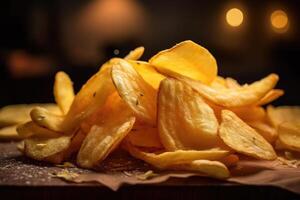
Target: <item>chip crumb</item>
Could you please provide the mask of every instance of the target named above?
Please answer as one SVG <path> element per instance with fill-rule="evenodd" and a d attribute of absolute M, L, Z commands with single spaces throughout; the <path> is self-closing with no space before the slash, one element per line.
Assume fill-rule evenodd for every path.
<path fill-rule="evenodd" d="M 158 176 L 158 174 L 153 172 L 152 170 L 148 170 L 148 171 L 142 174 L 136 175 L 136 178 L 140 180 L 147 180 L 152 178 Z"/>
<path fill-rule="evenodd" d="M 36 144 L 37 147 L 42 148 L 46 146 L 48 144 L 42 143 L 38 143 L 40 144 Z"/>
<path fill-rule="evenodd" d="M 61 171 L 56 173 L 57 172 L 55 172 L 51 174 L 53 178 L 54 177 L 55 177 L 63 179 L 67 181 L 73 181 L 77 176 L 78 178 L 79 174 L 74 172 L 71 172 L 65 169 Z"/>
<path fill-rule="evenodd" d="M 282 164 L 292 168 L 298 168 L 300 165 L 300 160 L 292 159 L 294 160 L 289 160 L 283 157 L 278 157 L 277 160 Z"/>
<path fill-rule="evenodd" d="M 126 176 L 131 177 L 133 174 L 127 171 L 123 171 L 123 172 Z"/>
<path fill-rule="evenodd" d="M 59 164 L 55 165 L 58 167 L 65 168 L 75 168 L 76 167 L 73 163 L 69 162 L 65 162 L 63 164 Z"/>

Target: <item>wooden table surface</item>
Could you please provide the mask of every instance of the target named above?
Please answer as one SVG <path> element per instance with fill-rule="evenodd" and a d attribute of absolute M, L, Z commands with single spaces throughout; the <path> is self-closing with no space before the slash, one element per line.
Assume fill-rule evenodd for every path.
<path fill-rule="evenodd" d="M 174 200 L 179 199 L 244 199 L 300 199 L 297 195 L 279 188 L 262 186 L 253 186 L 243 185 L 220 181 L 212 179 L 200 177 L 195 177 L 184 179 L 171 179 L 163 183 L 152 185 L 148 185 L 124 186 L 116 192 L 113 191 L 97 183 L 88 183 L 78 184 L 66 182 L 60 179 L 53 177 L 53 173 L 63 170 L 61 168 L 41 162 L 31 160 L 21 155 L 16 148 L 16 143 L 12 142 L 0 142 L 0 198 L 3 199 L 56 199 L 84 199 L 82 198 L 93 199 L 113 198 L 120 199 L 150 199 L 154 200 L 161 199 L 170 199 Z M 81 173 L 85 173 L 90 171 L 77 168 L 70 168 L 69 171 Z"/>

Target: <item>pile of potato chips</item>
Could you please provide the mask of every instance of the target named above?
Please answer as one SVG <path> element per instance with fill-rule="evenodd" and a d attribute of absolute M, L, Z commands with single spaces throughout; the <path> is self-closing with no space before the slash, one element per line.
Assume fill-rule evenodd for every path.
<path fill-rule="evenodd" d="M 60 163 L 68 159 L 71 155 L 76 155 L 78 166 L 85 168 L 95 168 L 116 148 L 121 147 L 128 151 L 133 157 L 140 159 L 161 170 L 178 170 L 198 172 L 211 177 L 225 178 L 230 176 L 229 168 L 238 163 L 241 154 L 256 159 L 273 160 L 278 157 L 274 149 L 300 152 L 300 107 L 262 107 L 284 94 L 282 90 L 274 88 L 279 79 L 278 75 L 271 74 L 260 80 L 249 84 L 240 85 L 234 78 L 224 78 L 217 75 L 217 64 L 215 59 L 208 50 L 191 41 L 184 41 L 171 48 L 160 52 L 154 56 L 147 62 L 139 60 L 145 50 L 142 46 L 132 51 L 124 58 L 113 58 L 104 64 L 96 74 L 91 77 L 75 96 L 71 79 L 63 72 L 58 72 L 55 77 L 54 96 L 59 110 L 53 105 L 21 105 L 2 108 L 0 112 L 0 126 L 13 126 L 23 123 L 17 127 L 18 137 L 24 139 L 23 144 L 20 148 L 25 155 L 34 159 L 56 163 Z M 30 112 L 30 117 L 24 117 Z"/>

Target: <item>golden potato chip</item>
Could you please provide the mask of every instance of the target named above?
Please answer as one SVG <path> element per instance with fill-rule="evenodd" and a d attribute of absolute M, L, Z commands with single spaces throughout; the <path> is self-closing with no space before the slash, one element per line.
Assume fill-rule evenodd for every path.
<path fill-rule="evenodd" d="M 34 108 L 40 106 L 38 107 L 43 107 L 54 113 L 59 114 L 61 113 L 60 109 L 54 104 L 49 104 L 51 103 L 47 104 L 27 104 L 9 105 L 4 107 L 0 109 L 0 127 L 8 126 L 13 125 L 24 123 L 30 121 L 30 111 Z"/>
<path fill-rule="evenodd" d="M 277 99 L 281 96 L 284 95 L 284 91 L 280 89 L 273 89 L 270 91 L 261 99 L 259 101 L 257 104 L 259 106 L 267 104 Z"/>
<path fill-rule="evenodd" d="M 234 150 L 242 154 L 261 159 L 269 160 L 273 160 L 276 158 L 276 154 L 272 147 L 264 138 L 248 125 L 239 118 L 232 112 L 228 110 L 222 110 L 222 122 L 220 126 L 219 133 L 220 136 L 226 145 L 230 146 Z"/>
<path fill-rule="evenodd" d="M 114 85 L 115 85 L 118 92 L 121 97 L 128 105 L 132 109 L 138 120 L 145 122 L 151 125 L 156 125 L 156 103 L 157 91 L 144 80 L 133 67 L 129 62 L 123 60 L 116 64 L 112 68 L 111 73 Z"/>
<path fill-rule="evenodd" d="M 205 103 L 200 95 L 187 85 L 175 79 L 166 79 L 161 82 L 159 90 L 158 101 L 158 129 L 161 141 L 166 149 L 170 151 L 181 149 L 203 149 L 213 147 L 215 146 L 218 140 L 218 122 L 212 109 Z"/>
<path fill-rule="evenodd" d="M 61 132 L 61 125 L 64 119 L 64 117 L 50 112 L 46 109 L 41 107 L 35 107 L 35 108 L 31 110 L 30 115 L 33 122 L 42 127 L 47 128 L 53 131 Z"/>
<path fill-rule="evenodd" d="M 276 84 L 278 80 L 278 75 L 274 74 L 271 74 L 266 77 L 249 85 L 240 88 L 234 89 L 224 89 L 222 90 L 213 88 L 200 82 L 181 75 L 175 75 L 174 77 L 179 80 L 189 85 L 190 86 L 205 98 L 214 103 L 221 106 L 228 107 L 237 107 L 253 105 L 266 95 Z"/>
<path fill-rule="evenodd" d="M 220 120 L 221 118 L 221 114 L 222 110 L 226 109 L 231 111 L 235 113 L 238 117 L 245 121 L 256 121 L 265 120 L 267 116 L 267 115 L 264 108 L 262 107 L 255 106 L 239 107 L 235 107 L 227 108 L 220 106 L 218 106 L 208 101 L 207 100 L 208 105 L 214 110 L 216 117 Z"/>
<path fill-rule="evenodd" d="M 125 144 L 125 149 L 134 157 L 142 160 L 152 165 L 157 168 L 161 169 L 165 169 L 171 166 L 182 164 L 189 163 L 195 160 L 218 160 L 223 158 L 227 156 L 231 152 L 224 150 L 215 149 L 203 150 L 178 150 L 170 152 L 165 152 L 158 154 L 145 152 L 135 147 L 128 143 Z"/>
<path fill-rule="evenodd" d="M 144 47 L 140 46 L 142 47 L 137 47 L 137 48 L 129 52 L 129 54 L 124 57 L 125 59 L 130 60 L 139 60 L 142 56 L 144 52 L 145 48 L 144 50 Z"/>
<path fill-rule="evenodd" d="M 24 154 L 24 150 L 25 146 L 24 141 L 23 139 L 22 141 L 18 142 L 16 146 L 18 151 L 19 151 Z"/>
<path fill-rule="evenodd" d="M 72 135 L 64 135 L 66 136 L 62 136 L 55 138 L 29 138 L 24 140 L 24 151 L 25 155 L 31 158 L 38 160 L 43 160 L 48 157 L 56 154 L 60 152 L 61 152 L 69 147 L 71 141 Z"/>
<path fill-rule="evenodd" d="M 300 107 L 298 106 L 281 106 L 277 107 L 269 106 L 267 108 L 267 114 L 270 121 L 275 127 L 278 127 L 281 123 L 286 122 L 300 122 Z"/>
<path fill-rule="evenodd" d="M 43 127 L 39 126 L 32 121 L 31 121 L 24 124 L 18 126 L 17 129 L 18 135 L 23 138 L 26 138 L 34 136 L 36 137 L 43 138 L 49 138 L 58 137 L 62 135 L 62 134 L 48 129 Z"/>
<path fill-rule="evenodd" d="M 73 84 L 70 78 L 65 72 L 61 71 L 59 72 L 57 72 L 55 76 L 54 89 L 54 97 L 57 104 L 61 110 L 63 114 L 66 114 L 68 112 L 71 105 L 74 99 L 74 93 Z"/>
<path fill-rule="evenodd" d="M 284 149 L 287 149 L 296 151 L 300 151 L 300 122 L 296 123 L 286 122 L 282 123 L 278 126 L 278 140 L 279 140 L 281 144 L 283 144 Z"/>
<path fill-rule="evenodd" d="M 227 156 L 219 160 L 219 161 L 228 167 L 236 166 L 239 160 L 239 157 L 238 156 L 234 154 L 231 154 Z"/>
<path fill-rule="evenodd" d="M 13 126 L 9 126 L 0 128 L 0 140 L 15 140 L 22 139 L 22 137 L 18 135 L 17 130 L 16 132 L 17 125 L 11 125 Z"/>
<path fill-rule="evenodd" d="M 267 115 L 264 108 L 262 107 L 252 106 L 249 106 L 245 107 L 237 107 L 227 109 L 230 110 L 236 114 L 240 118 L 245 121 L 262 121 L 266 119 Z"/>
<path fill-rule="evenodd" d="M 78 127 L 83 120 L 92 113 L 104 105 L 108 96 L 112 94 L 115 90 L 114 86 L 112 82 L 110 74 L 112 65 L 114 65 L 114 63 L 118 63 L 121 59 L 117 58 L 113 58 L 104 64 L 97 73 L 92 76 L 82 87 L 78 93 L 75 97 L 69 111 L 61 125 L 62 132 L 71 132 Z"/>
<path fill-rule="evenodd" d="M 160 83 L 166 77 L 158 72 L 156 70 L 153 66 L 146 62 L 142 61 L 130 61 L 132 60 L 128 61 L 134 68 L 142 77 L 145 81 L 155 89 L 158 90 Z"/>
<path fill-rule="evenodd" d="M 72 136 L 71 141 L 68 147 L 57 153 L 44 158 L 43 157 L 43 161 L 50 162 L 50 163 L 59 164 L 71 157 L 71 155 L 79 151 L 79 150 L 84 139 L 86 135 L 86 134 L 79 130 Z"/>
<path fill-rule="evenodd" d="M 276 129 L 267 122 L 265 121 L 248 121 L 247 124 L 251 126 L 254 129 L 261 135 L 270 143 L 274 143 L 277 138 L 278 134 Z"/>
<path fill-rule="evenodd" d="M 217 64 L 215 58 L 211 55 L 209 51 L 203 47 L 189 40 L 180 43 L 169 49 L 160 52 L 154 56 L 149 60 L 149 63 L 155 66 L 159 72 L 169 75 L 176 74 L 180 74 L 188 77 L 202 82 L 208 84 L 214 80 L 217 75 Z"/>
<path fill-rule="evenodd" d="M 241 88 L 242 87 L 238 82 L 238 81 L 230 77 L 227 77 L 225 80 L 227 88 L 234 89 Z"/>
<path fill-rule="evenodd" d="M 225 79 L 223 77 L 219 76 L 217 76 L 209 85 L 214 88 L 219 89 L 223 89 L 227 88 Z"/>
<path fill-rule="evenodd" d="M 135 125 L 130 132 L 127 137 L 131 144 L 138 147 L 155 148 L 161 149 L 163 147 L 160 141 L 157 128 L 145 125 L 141 125 L 137 126 Z"/>
<path fill-rule="evenodd" d="M 188 163 L 173 166 L 169 167 L 169 169 L 180 170 L 190 171 L 199 173 L 203 173 L 204 176 L 215 177 L 215 178 L 224 179 L 229 177 L 230 175 L 230 173 L 227 167 L 222 163 L 218 161 L 202 160 L 196 160 Z"/>
<path fill-rule="evenodd" d="M 114 105 L 107 105 L 102 111 L 102 115 L 98 117 L 94 124 L 85 138 L 78 153 L 77 158 L 77 162 L 79 166 L 86 168 L 91 168 L 98 164 L 108 156 L 110 152 L 112 152 L 128 134 L 132 128 L 135 121 L 135 116 L 134 118 L 131 109 L 123 101 L 119 96 Z"/>

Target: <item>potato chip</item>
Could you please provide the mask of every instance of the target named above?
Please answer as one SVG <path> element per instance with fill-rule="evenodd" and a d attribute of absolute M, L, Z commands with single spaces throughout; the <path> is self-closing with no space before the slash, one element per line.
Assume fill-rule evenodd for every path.
<path fill-rule="evenodd" d="M 0 109 L 0 127 L 8 126 L 12 125 L 21 124 L 30 121 L 30 111 L 34 108 L 40 106 L 38 107 L 43 107 L 54 113 L 59 114 L 61 113 L 60 109 L 54 104 L 49 104 L 51 103 L 47 104 L 27 104 L 9 105 L 4 107 Z"/>
<path fill-rule="evenodd" d="M 235 107 L 227 109 L 230 110 L 236 114 L 240 118 L 245 121 L 262 121 L 266 119 L 267 115 L 264 108 L 263 107 L 253 106 L 249 106 L 245 107 Z"/>
<path fill-rule="evenodd" d="M 300 122 L 296 123 L 286 122 L 282 123 L 278 126 L 278 139 L 283 146 L 287 149 L 291 150 L 298 151 L 300 152 Z"/>
<path fill-rule="evenodd" d="M 153 66 L 146 62 L 140 61 L 130 61 L 132 60 L 128 61 L 134 68 L 142 77 L 145 81 L 155 89 L 158 90 L 160 83 L 166 77 L 158 72 L 156 70 Z"/>
<path fill-rule="evenodd" d="M 71 141 L 68 147 L 65 149 L 53 155 L 43 158 L 43 161 L 50 162 L 50 163 L 59 164 L 63 162 L 65 160 L 71 157 L 72 155 L 73 154 L 78 152 L 84 139 L 86 135 L 85 133 L 80 130 L 79 130 L 72 136 Z"/>
<path fill-rule="evenodd" d="M 113 58 L 104 64 L 97 73 L 92 76 L 83 86 L 74 99 L 69 111 L 61 125 L 61 130 L 64 132 L 71 132 L 78 127 L 81 122 L 92 113 L 104 105 L 108 96 L 112 94 L 115 90 L 115 89 L 110 76 L 111 68 L 114 63 L 118 63 L 121 59 L 117 58 Z"/>
<path fill-rule="evenodd" d="M 269 92 L 276 84 L 278 80 L 278 75 L 274 74 L 271 74 L 266 77 L 249 85 L 240 88 L 234 89 L 224 89 L 222 90 L 213 88 L 200 82 L 181 75 L 175 75 L 174 77 L 179 80 L 187 84 L 199 93 L 205 98 L 214 103 L 221 106 L 228 107 L 237 107 L 253 105 L 255 104 Z"/>
<path fill-rule="evenodd" d="M 48 157 L 56 154 L 61 152 L 69 147 L 71 141 L 72 135 L 64 135 L 66 136 L 62 136 L 55 138 L 33 138 L 25 139 L 24 142 L 24 153 L 29 157 L 38 160 L 43 160 Z"/>
<path fill-rule="evenodd" d="M 215 114 L 220 121 L 221 117 L 221 111 L 225 109 L 229 110 L 233 112 L 240 118 L 245 121 L 256 121 L 265 120 L 267 116 L 267 115 L 264 108 L 262 107 L 255 106 L 239 107 L 235 107 L 227 108 L 220 106 L 218 106 L 212 103 L 207 101 L 207 102 L 212 109 L 214 110 Z"/>
<path fill-rule="evenodd" d="M 284 91 L 279 89 L 273 89 L 270 91 L 261 99 L 259 101 L 256 105 L 260 106 L 263 105 L 267 104 L 277 99 L 283 95 L 284 95 Z"/>
<path fill-rule="evenodd" d="M 11 125 L 13 126 L 9 126 L 0 128 L 0 139 L 3 140 L 1 139 L 8 140 L 15 140 L 22 139 L 22 137 L 18 135 L 17 131 L 16 130 L 17 125 Z"/>
<path fill-rule="evenodd" d="M 102 111 L 102 115 L 98 117 L 94 124 L 85 138 L 82 144 L 79 152 L 77 156 L 77 162 L 79 166 L 86 168 L 91 168 L 98 164 L 108 156 L 110 152 L 112 152 L 127 135 L 132 128 L 135 121 L 135 118 L 132 113 L 129 107 L 119 97 L 114 105 L 108 105 Z"/>
<path fill-rule="evenodd" d="M 157 91 L 144 80 L 133 67 L 129 62 L 123 60 L 116 64 L 112 68 L 111 74 L 112 76 L 113 82 L 116 87 L 118 92 L 121 97 L 128 105 L 132 109 L 136 116 L 138 120 L 145 122 L 151 125 L 156 125 L 156 105 Z"/>
<path fill-rule="evenodd" d="M 144 47 L 140 46 L 142 47 L 137 47 L 137 48 L 129 52 L 129 54 L 124 57 L 124 59 L 131 60 L 139 60 L 142 56 L 144 52 L 145 48 L 144 50 Z"/>
<path fill-rule="evenodd" d="M 39 126 L 32 121 L 31 121 L 24 124 L 18 126 L 17 129 L 18 135 L 23 138 L 26 138 L 34 136 L 34 137 L 45 138 L 58 137 L 62 135 L 62 134 L 48 129 L 43 127 Z"/>
<path fill-rule="evenodd" d="M 158 129 L 161 140 L 165 148 L 170 151 L 181 149 L 203 149 L 215 146 L 218 140 L 218 122 L 213 111 L 203 100 L 201 96 L 190 87 L 179 81 L 174 79 L 166 79 L 161 82 L 159 90 L 158 101 Z"/>
<path fill-rule="evenodd" d="M 238 156 L 234 154 L 231 154 L 219 160 L 221 162 L 228 167 L 231 167 L 236 166 L 239 160 L 239 157 Z"/>
<path fill-rule="evenodd" d="M 224 179 L 229 177 L 230 175 L 230 173 L 227 167 L 222 163 L 218 161 L 202 160 L 196 160 L 189 163 L 178 165 L 172 166 L 168 168 L 172 169 L 179 170 L 193 171 L 191 172 L 203 173 L 204 176 L 215 177 L 215 178 Z"/>
<path fill-rule="evenodd" d="M 54 88 L 54 96 L 55 100 L 57 103 L 63 114 L 65 114 L 68 112 L 71 105 L 74 99 L 74 93 L 73 84 L 70 78 L 65 72 L 61 71 L 57 73 L 56 73 L 55 77 Z"/>
<path fill-rule="evenodd" d="M 254 129 L 261 135 L 270 143 L 274 143 L 277 138 L 278 134 L 276 129 L 267 122 L 265 121 L 248 121 L 247 124 L 251 126 Z"/>
<path fill-rule="evenodd" d="M 214 88 L 219 89 L 223 89 L 227 88 L 226 83 L 224 78 L 220 76 L 217 76 L 209 85 Z"/>
<path fill-rule="evenodd" d="M 160 149 L 163 148 L 163 147 L 160 141 L 157 128 L 145 125 L 139 125 L 137 126 L 135 125 L 130 132 L 127 137 L 127 138 L 130 142 L 132 144 L 135 146 L 141 147 L 152 148 L 156 148 Z"/>
<path fill-rule="evenodd" d="M 269 106 L 267 108 L 267 114 L 270 121 L 275 127 L 278 127 L 281 123 L 286 122 L 300 122 L 300 107 L 298 106 L 281 106 L 277 107 Z"/>
<path fill-rule="evenodd" d="M 178 150 L 170 152 L 164 152 L 159 154 L 153 153 L 144 152 L 128 143 L 126 143 L 125 146 L 126 150 L 134 157 L 142 160 L 152 165 L 157 168 L 161 169 L 165 169 L 171 166 L 182 164 L 189 163 L 195 160 L 201 160 L 199 159 L 210 160 L 218 160 L 223 158 L 227 156 L 231 152 L 224 150 L 217 149 L 201 150 Z"/>
<path fill-rule="evenodd" d="M 30 115 L 33 122 L 42 127 L 47 128 L 53 131 L 61 132 L 61 125 L 64 119 L 64 117 L 55 114 L 50 112 L 46 109 L 41 107 L 35 107 L 35 108 L 31 110 Z"/>
<path fill-rule="evenodd" d="M 242 87 L 238 82 L 238 81 L 230 77 L 227 77 L 225 80 L 227 88 L 232 89 L 237 89 Z"/>
<path fill-rule="evenodd" d="M 214 80 L 217 75 L 217 64 L 215 58 L 211 55 L 209 51 L 201 46 L 189 40 L 180 43 L 169 49 L 160 52 L 154 56 L 149 60 L 149 63 L 155 66 L 159 72 L 169 75 L 176 74 L 180 74 L 188 77 L 202 82 L 208 84 Z"/>
<path fill-rule="evenodd" d="M 234 150 L 242 154 L 261 159 L 269 160 L 273 160 L 276 158 L 276 154 L 272 147 L 264 138 L 248 125 L 239 118 L 232 112 L 228 110 L 222 110 L 222 122 L 220 126 L 219 133 L 220 136 L 226 145 L 230 146 Z"/>
<path fill-rule="evenodd" d="M 24 153 L 25 146 L 24 141 L 23 139 L 22 141 L 18 142 L 16 146 L 18 151 L 21 151 L 19 152 Z"/>

